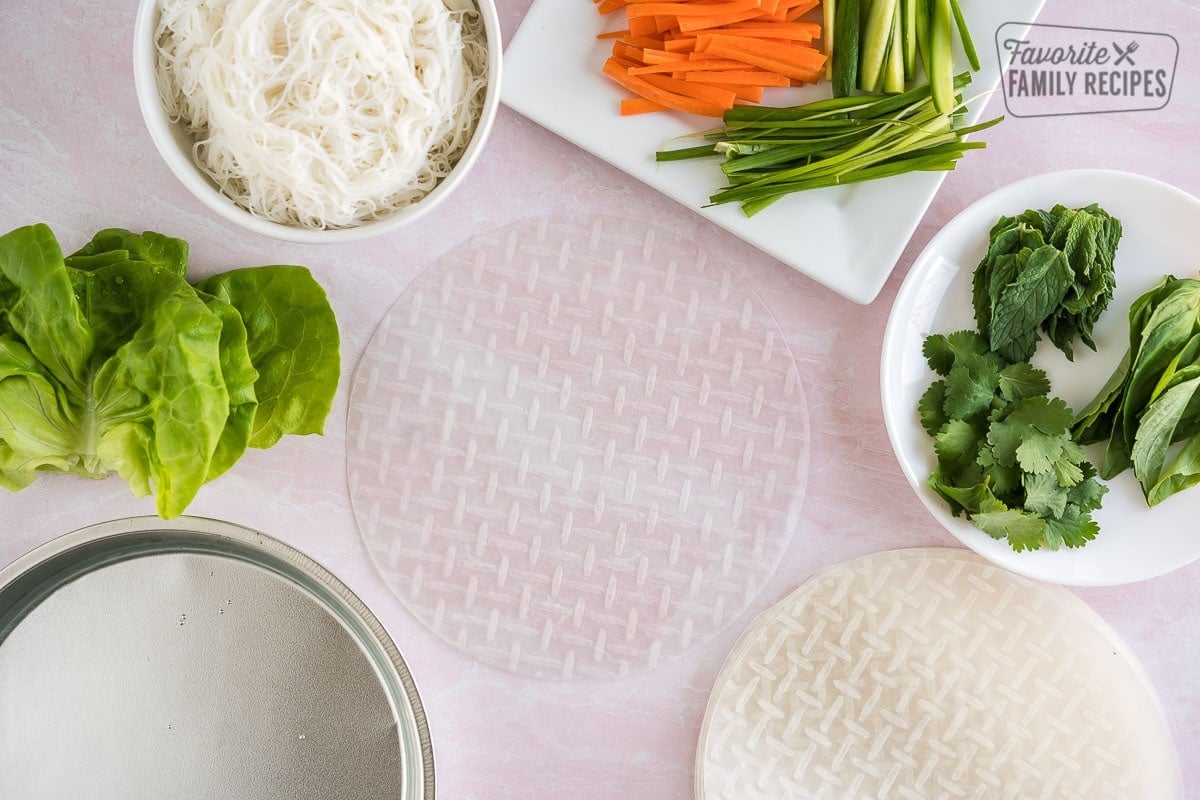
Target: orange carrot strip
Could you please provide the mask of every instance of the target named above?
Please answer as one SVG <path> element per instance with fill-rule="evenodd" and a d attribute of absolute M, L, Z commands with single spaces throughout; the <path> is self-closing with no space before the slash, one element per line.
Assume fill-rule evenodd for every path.
<path fill-rule="evenodd" d="M 662 75 L 644 75 L 642 76 L 633 76 L 645 81 L 658 88 L 675 94 L 693 98 L 704 103 L 725 108 L 732 107 L 736 94 L 732 89 L 687 82 Z"/>
<path fill-rule="evenodd" d="M 757 103 L 761 102 L 763 94 L 763 87 L 759 86 L 735 85 L 729 87 L 735 92 L 737 100 L 745 101 L 751 103 Z"/>
<path fill-rule="evenodd" d="M 758 54 L 747 52 L 736 48 L 714 43 L 710 47 L 708 52 L 719 56 L 739 60 L 746 64 L 808 82 L 815 83 L 824 62 L 824 56 L 820 54 L 821 65 L 815 68 L 805 67 L 793 62 L 782 61 Z"/>
<path fill-rule="evenodd" d="M 684 33 L 690 33 L 715 28 L 734 23 L 755 19 L 760 16 L 760 11 L 753 11 L 733 12 L 729 13 L 702 17 L 680 17 L 680 30 Z"/>
<path fill-rule="evenodd" d="M 662 49 L 664 46 L 664 40 L 654 36 L 626 36 L 621 40 L 626 44 L 643 49 Z"/>
<path fill-rule="evenodd" d="M 821 33 L 821 27 L 818 23 L 804 22 L 775 22 L 747 21 L 732 24 L 725 29 L 732 32 L 736 30 L 740 33 L 749 30 L 757 30 L 783 32 L 798 32 L 807 33 L 814 38 L 819 38 Z"/>
<path fill-rule="evenodd" d="M 619 41 L 614 44 L 612 53 L 614 57 L 628 60 L 640 64 L 644 63 L 644 51 L 640 48 L 630 45 L 623 41 Z"/>
<path fill-rule="evenodd" d="M 663 45 L 663 49 L 669 52 L 689 52 L 694 49 L 697 41 L 695 37 L 679 37 L 666 40 Z"/>
<path fill-rule="evenodd" d="M 597 6 L 597 10 L 601 15 L 605 15 L 624 7 L 626 5 L 625 0 L 601 0 Z"/>
<path fill-rule="evenodd" d="M 658 2 L 635 3 L 627 7 L 627 12 L 630 18 L 645 16 L 699 17 L 712 16 L 716 13 L 727 13 L 747 11 L 754 11 L 755 15 L 761 12 L 757 0 L 729 0 L 720 4 L 710 4 Z"/>
<path fill-rule="evenodd" d="M 664 111 L 668 110 L 666 106 L 642 97 L 623 98 L 620 105 L 620 112 L 622 116 L 627 116 Z"/>
<path fill-rule="evenodd" d="M 687 59 L 686 54 L 680 53 L 674 53 L 663 50 L 649 48 L 643 49 L 643 62 L 647 65 L 657 65 L 673 63 L 686 63 Z"/>
<path fill-rule="evenodd" d="M 709 43 L 704 52 L 717 54 L 714 48 L 719 45 L 723 48 L 735 50 L 768 58 L 785 63 L 793 64 L 807 70 L 819 69 L 824 66 L 825 58 L 824 54 L 814 48 L 793 44 L 779 44 L 759 39 L 713 33 L 704 35 Z"/>
<path fill-rule="evenodd" d="M 661 34 L 667 35 L 677 30 L 677 18 L 673 16 L 663 16 L 657 15 L 654 17 L 657 31 Z"/>
<path fill-rule="evenodd" d="M 629 71 L 631 75 L 684 73 L 704 71 L 744 69 L 744 65 L 740 62 L 731 60 L 717 61 L 676 61 L 633 68 Z"/>
<path fill-rule="evenodd" d="M 786 14 L 787 21 L 792 22 L 796 21 L 815 8 L 819 5 L 819 0 L 812 0 L 809 2 L 805 2 L 794 5 Z"/>
<path fill-rule="evenodd" d="M 631 17 L 628 22 L 631 33 L 638 36 L 653 35 L 658 33 L 657 26 L 654 17 Z"/>
<path fill-rule="evenodd" d="M 727 108 L 722 106 L 699 101 L 691 97 L 683 96 L 664 90 L 640 77 L 628 75 L 627 70 L 614 60 L 610 58 L 603 67 L 603 74 L 630 91 L 646 99 L 672 109 L 704 116 L 721 117 Z"/>
<path fill-rule="evenodd" d="M 699 81 L 714 84 L 752 85 L 766 87 L 786 87 L 791 85 L 791 80 L 786 76 L 764 70 L 744 69 L 740 70 L 726 70 L 710 72 L 690 72 L 684 74 L 684 80 L 691 81 Z"/>
<path fill-rule="evenodd" d="M 599 40 L 620 39 L 626 36 L 630 35 L 630 31 L 626 29 L 616 31 L 601 33 L 595 37 Z"/>
<path fill-rule="evenodd" d="M 746 38 L 755 38 L 779 41 L 799 42 L 806 43 L 813 41 L 814 37 L 811 33 L 804 31 L 777 30 L 775 26 L 764 28 L 747 29 L 734 26 L 719 28 L 719 32 Z M 779 23 L 780 27 L 789 23 Z"/>

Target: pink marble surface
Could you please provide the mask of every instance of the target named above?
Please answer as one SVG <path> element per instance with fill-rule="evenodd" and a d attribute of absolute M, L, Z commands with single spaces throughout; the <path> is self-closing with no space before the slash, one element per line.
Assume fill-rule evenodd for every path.
<path fill-rule="evenodd" d="M 947 180 L 880 298 L 867 308 L 845 301 L 505 108 L 480 164 L 456 195 L 423 221 L 384 239 L 332 248 L 286 245 L 254 236 L 217 220 L 185 191 L 155 153 L 137 110 L 130 61 L 134 0 L 4 0 L 0 13 L 0 230 L 46 220 L 70 247 L 108 225 L 160 230 L 189 239 L 198 274 L 254 263 L 308 263 L 328 288 L 343 327 L 346 378 L 377 322 L 419 269 L 476 232 L 530 216 L 592 209 L 657 221 L 703 243 L 718 257 L 730 260 L 774 306 L 804 373 L 815 433 L 807 499 L 800 530 L 780 570 L 757 602 L 763 608 L 825 565 L 882 549 L 956 543 L 930 519 L 899 474 L 880 415 L 878 366 L 884 323 L 901 279 L 928 238 L 958 210 L 997 187 L 1033 173 L 1073 167 L 1110 167 L 1145 173 L 1200 195 L 1200 169 L 1195 134 L 1200 127 L 1200 64 L 1186 32 L 1200 30 L 1200 3 L 1174 0 L 1119 5 L 1049 0 L 1040 21 L 1172 32 L 1183 42 L 1174 97 L 1162 111 L 1092 117 L 1013 119 L 988 134 L 989 149 L 973 155 Z M 694 749 L 704 705 L 717 669 L 749 616 L 705 647 L 655 672 L 616 682 L 559 684 L 521 679 L 474 662 L 440 641 L 407 613 L 376 576 L 355 532 L 344 472 L 346 395 L 342 392 L 324 438 L 290 438 L 271 451 L 250 453 L 228 476 L 203 490 L 189 511 L 253 526 L 297 546 L 333 570 L 377 612 L 407 658 L 424 697 L 433 732 L 440 796 L 452 798 L 688 798 L 692 793 Z M 1164 701 L 1192 797 L 1200 797 L 1200 634 L 1200 563 L 1164 577 L 1128 587 L 1079 591 L 1138 652 Z M 130 499 L 122 483 L 48 477 L 19 495 L 0 495 L 0 566 L 65 531 L 106 519 L 153 512 L 150 501 Z M 498 0 L 506 37 L 516 29 L 531 0 Z"/>

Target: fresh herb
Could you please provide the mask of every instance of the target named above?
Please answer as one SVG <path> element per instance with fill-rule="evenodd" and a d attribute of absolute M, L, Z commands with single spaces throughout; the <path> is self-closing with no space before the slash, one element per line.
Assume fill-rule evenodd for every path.
<path fill-rule="evenodd" d="M 158 513 L 167 519 L 182 514 L 201 486 L 229 469 L 249 447 L 269 447 L 286 433 L 320 433 L 340 376 L 337 323 L 323 291 L 304 267 L 274 266 L 240 270 L 189 285 L 187 242 L 151 232 L 101 231 L 84 248 L 65 258 L 50 228 L 39 224 L 0 235 L 0 485 L 14 492 L 32 483 L 40 472 L 64 472 L 96 479 L 118 472 L 138 496 L 156 493 Z"/>
<path fill-rule="evenodd" d="M 1130 346 L 1114 373 L 1096 397 L 1080 414 L 1073 429 L 1078 440 L 1086 444 L 1108 441 L 1100 470 L 1102 477 L 1111 478 L 1132 467 L 1148 504 L 1152 506 L 1200 481 L 1200 280 L 1167 277 L 1133 303 L 1130 309 Z"/>
<path fill-rule="evenodd" d="M 706 135 L 709 144 L 657 153 L 659 162 L 723 155 L 721 168 L 731 185 L 710 196 L 712 205 L 739 202 L 750 217 L 789 193 L 882 178 L 914 171 L 950 171 L 967 150 L 984 147 L 983 142 L 965 142 L 964 136 L 999 123 L 999 119 L 972 126 L 962 125 L 961 113 L 947 114 L 936 109 L 928 84 L 895 96 L 830 98 L 791 108 L 735 107 L 724 114 L 724 128 Z M 970 81 L 966 74 L 957 77 L 955 87 L 960 89 Z M 956 105 L 961 111 L 961 97 Z"/>
<path fill-rule="evenodd" d="M 1035 351 L 1041 329 L 1068 358 L 1073 358 L 1073 343 L 1077 337 L 1094 350 L 1093 327 L 1100 314 L 1108 307 L 1115 286 L 1114 259 L 1122 231 L 1121 223 L 1094 204 L 1076 211 L 1057 204 L 1051 211 L 1028 210 L 1016 217 L 1003 217 L 991 228 L 988 252 L 974 272 L 973 299 L 978 330 L 989 340 L 990 348 L 1010 362 L 1028 361 Z"/>
<path fill-rule="evenodd" d="M 921 424 L 933 439 L 938 463 L 928 483 L 949 505 L 955 517 L 965 513 L 976 526 L 995 539 L 1006 539 L 1015 551 L 1082 546 L 1095 537 L 1099 529 L 1090 513 L 1099 507 L 1106 489 L 1095 480 L 1096 473 L 1071 435 L 1072 412 L 1061 399 L 1049 398 L 1050 384 L 1045 373 L 1025 362 L 1009 363 L 989 348 L 988 340 L 972 330 L 949 334 L 928 336 L 923 351 L 931 369 L 940 376 L 922 396 L 918 408 Z"/>

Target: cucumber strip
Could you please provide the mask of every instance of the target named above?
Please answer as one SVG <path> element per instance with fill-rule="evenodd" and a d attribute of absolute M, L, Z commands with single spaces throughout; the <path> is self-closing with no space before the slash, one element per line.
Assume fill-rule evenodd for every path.
<path fill-rule="evenodd" d="M 837 5 L 833 67 L 833 93 L 835 97 L 843 97 L 852 94 L 857 83 L 859 52 L 860 0 L 838 0 Z"/>
<path fill-rule="evenodd" d="M 901 24 L 901 15 L 898 8 L 893 17 L 891 40 L 883 80 L 883 91 L 888 94 L 904 93 L 905 85 L 904 57 Z"/>
<path fill-rule="evenodd" d="M 916 28 L 917 0 L 902 0 L 901 22 L 902 28 L 904 52 L 904 67 L 906 81 L 915 78 L 916 68 L 917 45 Z"/>
<path fill-rule="evenodd" d="M 825 66 L 825 79 L 831 81 L 833 77 L 833 53 L 835 32 L 836 0 L 823 0 L 822 6 L 823 18 L 823 27 L 822 36 L 825 54 L 827 59 Z"/>
<path fill-rule="evenodd" d="M 958 0 L 951 0 L 951 8 L 962 45 L 972 70 L 979 72 L 981 65 L 969 29 L 967 25 Z"/>
<path fill-rule="evenodd" d="M 949 114 L 956 105 L 953 86 L 952 43 L 951 27 L 952 23 L 951 0 L 932 0 L 932 13 L 929 25 L 929 58 L 926 67 L 936 108 L 942 113 Z"/>
<path fill-rule="evenodd" d="M 920 59 L 928 80 L 930 51 L 930 42 L 929 33 L 930 17 L 929 0 L 916 0 L 916 7 L 914 21 L 915 38 Z"/>
<path fill-rule="evenodd" d="M 892 40 L 893 20 L 898 11 L 898 0 L 873 0 L 866 19 L 860 60 L 859 87 L 865 91 L 874 92 L 881 84 L 886 61 Z"/>

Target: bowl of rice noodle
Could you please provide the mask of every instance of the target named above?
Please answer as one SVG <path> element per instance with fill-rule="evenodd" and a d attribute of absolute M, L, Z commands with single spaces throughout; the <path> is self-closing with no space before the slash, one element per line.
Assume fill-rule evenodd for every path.
<path fill-rule="evenodd" d="M 356 240 L 396 229 L 430 212 L 460 184 L 482 152 L 498 108 L 501 58 L 499 19 L 492 0 L 141 0 L 135 25 L 134 70 L 138 102 L 154 143 L 172 171 L 193 195 L 222 217 L 258 233 L 292 242 L 323 243 Z"/>

